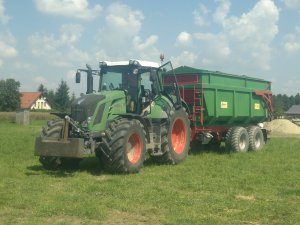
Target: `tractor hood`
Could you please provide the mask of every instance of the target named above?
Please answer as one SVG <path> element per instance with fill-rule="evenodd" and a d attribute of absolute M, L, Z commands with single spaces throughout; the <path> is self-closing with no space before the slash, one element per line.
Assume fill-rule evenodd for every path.
<path fill-rule="evenodd" d="M 96 117 L 102 116 L 103 111 L 105 107 L 106 106 L 111 105 L 113 100 L 120 99 L 122 99 L 125 103 L 125 95 L 124 91 L 119 90 L 115 90 L 113 91 L 102 91 L 102 92 L 85 95 L 77 99 L 72 103 L 71 108 L 71 118 L 76 121 L 80 123 L 84 122 L 85 121 L 89 118 L 97 120 Z M 102 118 L 98 118 L 98 120 L 101 119 Z"/>
<path fill-rule="evenodd" d="M 101 95 L 91 94 L 89 95 L 85 95 L 77 99 L 72 103 L 71 108 L 71 117 L 76 121 L 81 122 L 85 121 L 88 117 L 91 117 L 94 113 L 98 103 L 106 98 L 106 96 L 105 95 Z"/>

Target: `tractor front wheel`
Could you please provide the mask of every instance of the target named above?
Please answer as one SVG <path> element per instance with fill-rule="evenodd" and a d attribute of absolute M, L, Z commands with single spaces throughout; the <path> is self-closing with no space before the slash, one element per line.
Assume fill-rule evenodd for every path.
<path fill-rule="evenodd" d="M 108 129 L 106 131 L 106 135 L 103 139 L 100 145 L 99 149 L 97 149 L 97 155 L 103 163 L 105 169 L 111 172 L 124 173 L 134 173 L 138 172 L 143 165 L 145 156 L 146 148 L 146 137 L 144 129 L 142 124 L 138 120 L 134 119 L 123 118 L 119 118 L 111 122 Z"/>

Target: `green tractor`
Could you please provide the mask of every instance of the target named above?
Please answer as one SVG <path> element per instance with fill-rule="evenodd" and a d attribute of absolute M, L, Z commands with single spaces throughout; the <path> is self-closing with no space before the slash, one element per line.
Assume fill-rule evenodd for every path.
<path fill-rule="evenodd" d="M 157 63 L 135 60 L 112 62 L 106 61 L 100 62 L 100 70 L 92 70 L 87 64 L 87 69 L 79 69 L 76 74 L 76 83 L 80 83 L 81 72 L 87 73 L 87 92 L 72 103 L 70 114 L 56 113 L 59 118 L 49 122 L 42 132 L 40 137 L 36 137 L 35 154 L 46 169 L 54 169 L 66 166 L 76 166 L 85 155 L 95 154 L 100 160 L 105 169 L 113 173 L 137 173 L 142 166 L 147 152 L 157 162 L 175 164 L 182 162 L 187 156 L 189 149 L 191 132 L 187 109 L 186 105 L 181 99 L 171 62 L 159 66 Z M 93 76 L 99 77 L 98 91 L 93 90 Z"/>

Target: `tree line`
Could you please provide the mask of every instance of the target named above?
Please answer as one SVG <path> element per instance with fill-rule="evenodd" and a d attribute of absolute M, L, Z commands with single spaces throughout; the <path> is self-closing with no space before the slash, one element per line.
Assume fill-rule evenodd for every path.
<path fill-rule="evenodd" d="M 19 90 L 20 86 L 20 82 L 13 79 L 8 79 L 4 80 L 0 80 L 0 111 L 4 112 L 15 111 L 20 109 L 21 99 L 21 94 Z M 55 91 L 53 90 L 49 90 L 42 84 L 38 87 L 37 91 L 42 92 L 42 93 L 49 103 L 54 110 L 65 112 L 70 110 L 71 103 L 75 98 L 74 92 L 70 98 L 69 92 L 69 88 L 66 82 L 62 80 Z"/>
<path fill-rule="evenodd" d="M 69 91 L 69 87 L 65 81 L 61 80 L 61 81 L 58 87 L 55 91 L 51 89 L 49 90 L 42 84 L 38 87 L 37 91 L 42 92 L 47 99 L 49 103 L 54 110 L 63 111 L 69 111 L 71 103 L 75 98 L 75 94 L 73 93 L 70 98 Z M 20 82 L 13 79 L 7 79 L 5 80 L 0 80 L 0 111 L 14 111 L 20 109 L 20 100 L 21 94 L 19 91 L 20 86 Z M 281 94 L 273 95 L 272 99 L 273 107 L 274 112 L 273 113 L 275 118 L 278 117 L 283 116 L 288 109 L 293 105 L 300 105 L 300 95 L 298 92 L 295 96 L 291 95 L 290 97 L 285 94 Z"/>
<path fill-rule="evenodd" d="M 274 95 L 272 96 L 273 112 L 275 118 L 283 116 L 288 109 L 293 105 L 300 105 L 300 95 L 298 92 L 295 96 L 291 95 L 292 96 L 288 96 L 285 94 L 280 94 Z"/>
<path fill-rule="evenodd" d="M 62 111 L 64 112 L 69 110 L 72 102 L 75 98 L 75 96 L 74 92 L 70 98 L 69 92 L 69 88 L 66 82 L 62 80 L 59 85 L 55 92 L 54 90 L 51 89 L 49 90 L 42 84 L 41 83 L 37 90 L 42 93 L 45 98 L 46 96 L 46 98 L 48 102 L 54 110 Z"/>

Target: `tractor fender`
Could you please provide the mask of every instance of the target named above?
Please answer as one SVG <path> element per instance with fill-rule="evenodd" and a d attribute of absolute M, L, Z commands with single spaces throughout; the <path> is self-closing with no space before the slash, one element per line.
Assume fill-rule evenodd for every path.
<path fill-rule="evenodd" d="M 182 105 L 185 109 L 188 115 L 190 115 L 190 110 L 186 102 L 181 98 L 181 101 Z"/>

